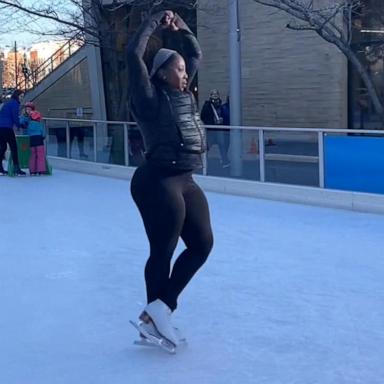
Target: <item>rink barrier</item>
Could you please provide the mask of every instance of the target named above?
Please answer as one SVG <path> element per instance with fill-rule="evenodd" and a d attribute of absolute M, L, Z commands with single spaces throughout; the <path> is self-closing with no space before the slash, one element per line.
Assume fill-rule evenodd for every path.
<path fill-rule="evenodd" d="M 195 175 L 199 183 L 206 190 L 223 193 L 261 198 L 347 209 L 369 212 L 384 213 L 384 195 L 332 189 L 325 188 L 324 149 L 324 136 L 328 134 L 335 134 L 340 135 L 344 134 L 384 136 L 384 130 L 360 130 L 338 129 L 266 127 L 238 126 L 213 126 L 207 125 L 206 127 L 212 129 L 229 129 L 235 132 L 246 131 L 254 131 L 258 136 L 258 153 L 260 181 L 248 180 L 236 178 L 229 178 L 206 175 L 206 169 L 203 175 Z M 131 178 L 135 168 L 130 166 L 128 152 L 129 128 L 137 124 L 131 122 L 77 119 L 45 118 L 46 122 L 55 121 L 65 125 L 66 145 L 66 157 L 49 156 L 50 161 L 54 167 L 79 172 L 126 179 Z M 315 163 L 318 162 L 319 187 L 313 187 L 265 182 L 265 162 L 269 159 Z M 265 154 L 265 132 L 292 133 L 306 135 L 317 134 L 318 150 L 318 156 L 311 156 L 283 154 Z M 122 126 L 124 142 L 124 165 L 118 165 L 96 162 L 98 141 L 97 128 L 99 124 L 107 126 L 115 125 Z M 69 159 L 70 155 L 69 142 L 71 124 L 82 123 L 92 126 L 94 155 L 88 161 L 82 160 Z"/>
<path fill-rule="evenodd" d="M 311 187 L 282 184 L 225 178 L 212 176 L 194 175 L 195 179 L 202 188 L 207 191 L 254 198 L 327 207 L 344 209 L 365 212 L 384 214 L 384 195 L 346 191 L 323 189 L 315 187 Z M 132 178 L 135 168 L 116 165 L 103 164 L 71 159 L 54 157 L 50 156 L 49 160 L 54 168 L 81 173 L 128 180 Z"/>

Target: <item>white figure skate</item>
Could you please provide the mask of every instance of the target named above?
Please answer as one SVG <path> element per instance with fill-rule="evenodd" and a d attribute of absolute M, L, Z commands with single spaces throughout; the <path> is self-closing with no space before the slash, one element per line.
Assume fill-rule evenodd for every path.
<path fill-rule="evenodd" d="M 146 345 L 149 343 L 160 347 L 170 353 L 175 353 L 176 349 L 180 342 L 180 338 L 171 323 L 171 310 L 165 303 L 158 299 L 157 299 L 146 306 L 139 318 L 140 319 L 137 323 L 130 321 L 133 326 L 139 331 L 141 339 L 141 345 Z"/>

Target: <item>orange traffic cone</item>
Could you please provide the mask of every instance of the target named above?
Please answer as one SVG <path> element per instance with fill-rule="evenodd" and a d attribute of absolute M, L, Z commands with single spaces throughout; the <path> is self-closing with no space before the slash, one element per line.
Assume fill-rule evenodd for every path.
<path fill-rule="evenodd" d="M 251 142 L 248 152 L 248 154 L 257 154 L 258 152 L 258 150 L 255 138 L 253 136 Z"/>

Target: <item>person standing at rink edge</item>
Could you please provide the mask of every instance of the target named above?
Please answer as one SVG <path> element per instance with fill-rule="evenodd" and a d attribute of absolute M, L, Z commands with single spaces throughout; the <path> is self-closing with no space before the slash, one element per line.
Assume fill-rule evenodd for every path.
<path fill-rule="evenodd" d="M 11 99 L 3 104 L 0 113 L 0 176 L 8 173 L 4 170 L 2 162 L 7 148 L 7 144 L 9 144 L 14 168 L 14 172 L 16 176 L 24 176 L 27 174 L 20 169 L 17 145 L 14 127 L 20 128 L 20 122 L 19 118 L 20 110 L 20 97 L 21 99 L 24 93 L 20 90 L 16 89 L 12 94 Z"/>
<path fill-rule="evenodd" d="M 42 122 L 42 116 L 40 112 L 36 110 L 35 104 L 32 102 L 26 102 L 24 108 L 25 108 L 25 112 L 23 116 L 21 116 L 20 121 L 21 125 L 25 128 L 30 140 L 30 147 L 31 153 L 29 161 L 29 170 L 31 176 L 47 174 L 45 150 L 44 142 L 45 136 L 45 131 L 44 126 Z"/>
<path fill-rule="evenodd" d="M 176 309 L 179 295 L 206 260 L 213 246 L 213 237 L 207 200 L 203 192 L 193 179 L 192 172 L 203 167 L 202 155 L 206 150 L 206 136 L 193 95 L 189 90 L 202 56 L 201 50 L 196 38 L 181 17 L 171 11 L 162 11 L 151 16 L 143 22 L 128 45 L 128 63 L 130 83 L 130 102 L 133 114 L 144 138 L 146 153 L 146 161 L 136 170 L 131 182 L 131 194 L 140 212 L 144 224 L 150 247 L 150 255 L 145 266 L 145 278 L 148 303 L 139 317 L 139 325 L 148 333 L 164 338 L 176 347 L 179 343 L 179 338 L 171 322 L 171 315 Z M 161 48 L 155 56 L 150 74 L 143 59 L 149 38 L 157 28 L 168 29 L 176 37 L 181 36 L 186 51 L 185 60 L 177 51 Z M 171 270 L 171 260 L 180 236 L 186 246 L 185 250 L 178 256 Z"/>

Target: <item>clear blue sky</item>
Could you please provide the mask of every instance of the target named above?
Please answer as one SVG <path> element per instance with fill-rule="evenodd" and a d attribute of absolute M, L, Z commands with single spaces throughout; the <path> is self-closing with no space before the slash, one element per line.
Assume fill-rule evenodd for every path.
<path fill-rule="evenodd" d="M 13 47 L 15 40 L 17 43 L 18 47 L 27 47 L 33 44 L 34 43 L 42 40 L 42 37 L 28 33 L 19 32 L 17 33 L 4 34 L 0 35 L 0 47 L 4 47 L 8 45 Z M 44 40 L 48 39 L 45 36 Z"/>

